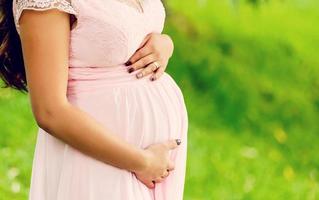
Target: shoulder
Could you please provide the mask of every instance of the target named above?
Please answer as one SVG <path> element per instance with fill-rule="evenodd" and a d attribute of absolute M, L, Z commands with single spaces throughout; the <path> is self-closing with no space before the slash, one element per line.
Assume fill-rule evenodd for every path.
<path fill-rule="evenodd" d="M 78 13 L 78 12 L 73 4 L 73 0 L 13 0 L 13 6 L 12 6 L 15 24 L 18 32 L 19 32 L 19 20 L 23 11 L 28 9 L 29 10 L 33 10 L 42 11 L 52 9 L 57 9 L 63 12 L 66 12 L 77 17 Z"/>

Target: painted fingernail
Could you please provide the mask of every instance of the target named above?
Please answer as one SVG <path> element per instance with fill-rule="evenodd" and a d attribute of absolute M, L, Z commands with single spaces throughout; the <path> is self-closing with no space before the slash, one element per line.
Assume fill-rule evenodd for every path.
<path fill-rule="evenodd" d="M 180 139 L 176 139 L 177 146 L 178 145 L 180 145 L 181 141 Z"/>
<path fill-rule="evenodd" d="M 132 64 L 131 61 L 128 61 L 124 64 L 127 66 L 131 65 Z"/>
<path fill-rule="evenodd" d="M 137 74 L 136 75 L 137 78 L 142 78 L 143 76 L 143 74 L 141 73 L 139 73 Z"/>
<path fill-rule="evenodd" d="M 134 70 L 134 68 L 129 68 L 128 71 L 130 73 L 132 73 Z"/>

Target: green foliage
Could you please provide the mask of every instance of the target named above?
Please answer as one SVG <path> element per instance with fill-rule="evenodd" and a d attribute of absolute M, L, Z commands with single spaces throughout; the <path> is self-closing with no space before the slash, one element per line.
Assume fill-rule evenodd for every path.
<path fill-rule="evenodd" d="M 173 11 L 178 6 L 178 10 L 170 19 L 167 31 L 173 35 L 177 46 L 174 59 L 170 64 L 177 67 L 171 70 L 180 81 L 190 81 L 193 89 L 200 93 L 209 93 L 211 105 L 217 112 L 213 114 L 221 116 L 224 125 L 231 126 L 237 129 L 252 126 L 257 128 L 266 122 L 279 122 L 289 129 L 297 126 L 316 125 L 313 120 L 318 117 L 318 95 L 315 90 L 318 83 L 317 79 L 318 71 L 317 67 L 319 63 L 315 55 L 316 46 L 319 42 L 319 31 L 315 24 L 318 14 L 311 9 L 303 10 L 288 3 L 270 3 L 257 9 L 245 4 L 233 8 L 227 3 L 216 3 L 211 1 L 206 3 L 205 7 L 185 5 L 185 14 L 181 5 L 172 5 Z M 188 7 L 192 7 L 192 12 L 188 13 Z M 291 21 L 297 22 L 294 25 Z M 177 15 L 180 11 L 182 15 Z"/>
<path fill-rule="evenodd" d="M 0 131 L 1 135 L 0 140 L 0 158 L 1 162 L 0 169 L 0 200 L 18 200 L 27 199 L 28 190 L 30 182 L 33 154 L 36 135 L 36 127 L 31 112 L 31 108 L 27 96 L 19 92 L 0 88 L 0 123 L 1 127 Z"/>
<path fill-rule="evenodd" d="M 172 35 L 175 42 L 175 53 L 168 70 L 172 73 L 184 92 L 189 111 L 192 128 L 189 134 L 190 147 L 188 163 L 188 177 L 186 187 L 186 199 L 317 199 L 319 194 L 318 187 L 318 156 L 315 152 L 318 148 L 316 144 L 319 118 L 318 107 L 319 92 L 318 69 L 319 62 L 316 55 L 319 43 L 319 28 L 315 25 L 319 15 L 318 2 L 311 1 L 187 1 L 182 4 L 178 1 L 169 1 L 168 20 L 165 31 Z"/>

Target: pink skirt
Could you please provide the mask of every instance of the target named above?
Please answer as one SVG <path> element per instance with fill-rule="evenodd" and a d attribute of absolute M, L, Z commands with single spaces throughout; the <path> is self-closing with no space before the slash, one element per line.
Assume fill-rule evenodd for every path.
<path fill-rule="evenodd" d="M 136 72 L 129 74 L 125 66 L 121 66 L 99 68 L 95 67 L 69 68 L 68 98 L 70 103 L 84 111 L 124 140 L 140 148 L 144 148 L 153 143 L 166 141 L 170 139 L 180 138 L 182 142 L 176 149 L 170 151 L 170 156 L 175 164 L 175 170 L 171 171 L 169 176 L 161 183 L 156 183 L 154 189 L 150 189 L 137 179 L 133 173 L 104 163 L 82 153 L 47 133 L 39 127 L 33 163 L 29 200 L 182 200 L 183 196 L 186 167 L 188 120 L 187 113 L 182 92 L 170 75 L 165 73 L 157 81 L 150 81 L 148 76 L 138 80 L 135 76 Z"/>

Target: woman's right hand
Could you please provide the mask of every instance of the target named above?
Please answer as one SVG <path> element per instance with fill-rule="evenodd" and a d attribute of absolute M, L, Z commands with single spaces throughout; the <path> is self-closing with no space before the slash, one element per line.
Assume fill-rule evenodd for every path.
<path fill-rule="evenodd" d="M 143 152 L 146 164 L 144 168 L 139 170 L 140 171 L 134 171 L 136 177 L 148 187 L 150 188 L 154 188 L 155 184 L 161 182 L 169 175 L 169 171 L 175 170 L 174 169 L 174 163 L 170 160 L 169 155 L 169 151 L 174 149 L 180 144 L 180 140 L 178 139 L 174 139 L 161 143 L 156 143 L 152 144 L 145 148 Z"/>

